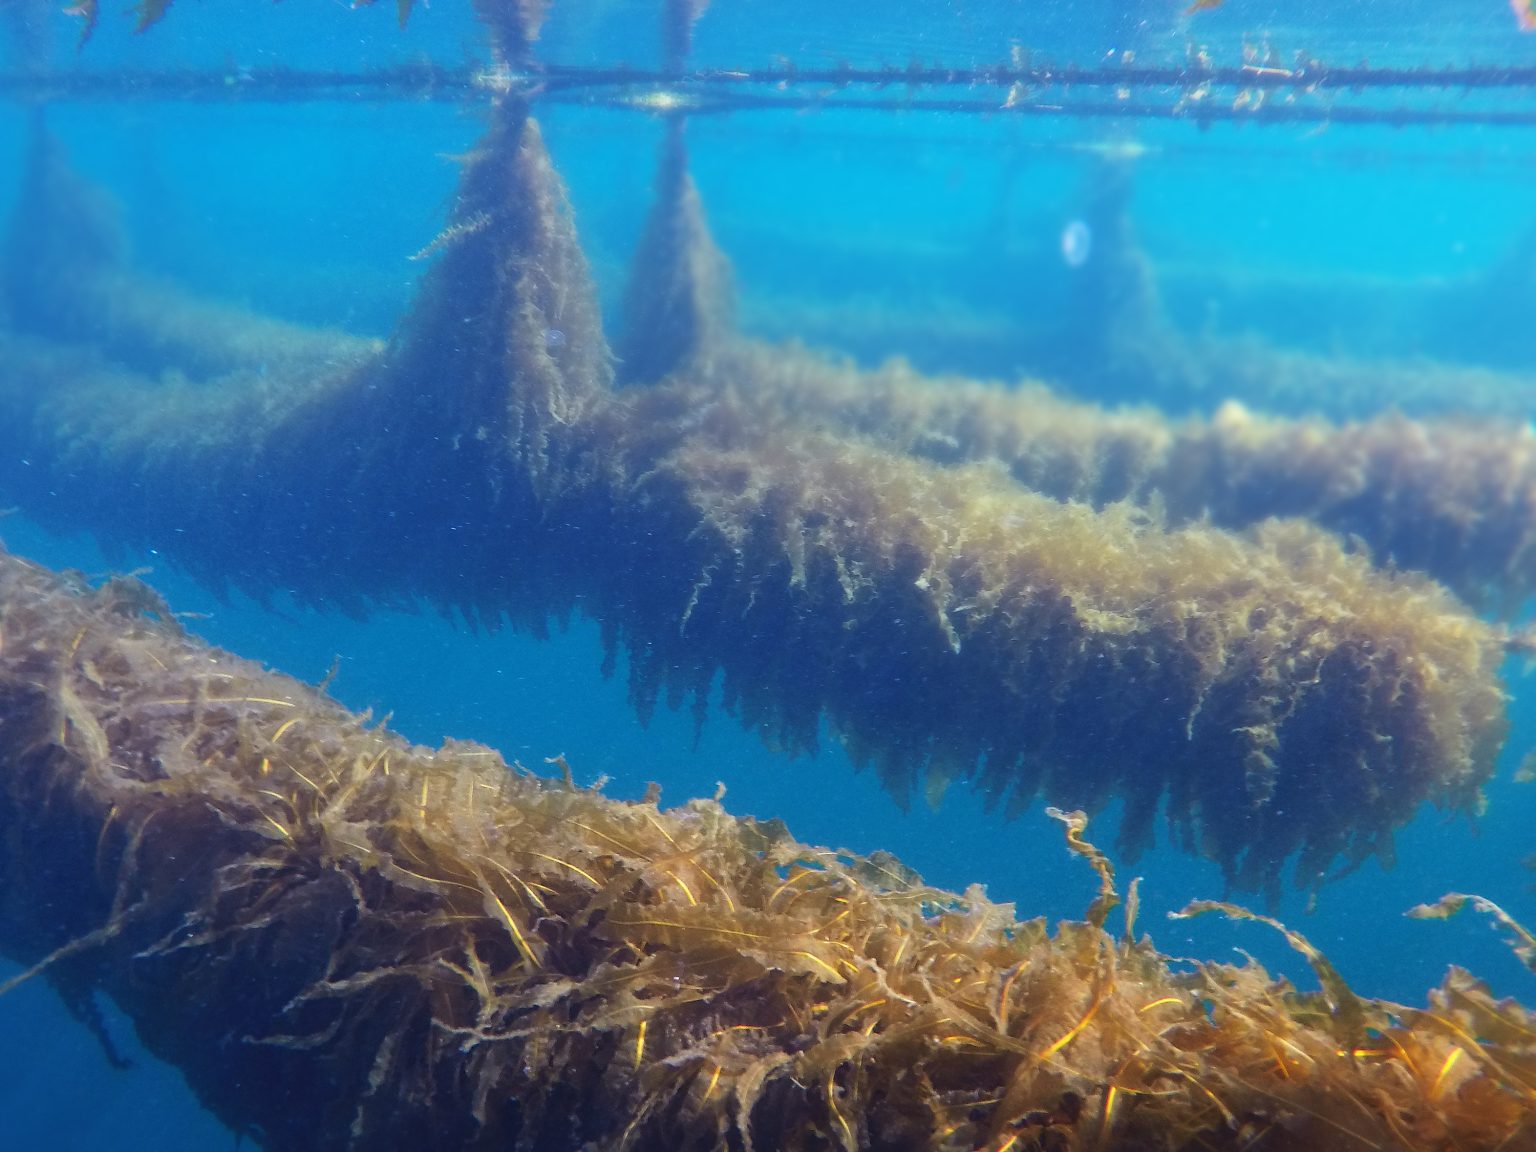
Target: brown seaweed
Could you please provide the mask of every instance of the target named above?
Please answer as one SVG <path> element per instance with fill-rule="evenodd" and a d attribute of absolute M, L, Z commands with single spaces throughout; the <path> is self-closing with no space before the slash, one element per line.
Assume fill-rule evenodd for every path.
<path fill-rule="evenodd" d="M 1032 381 L 1011 387 L 950 376 L 925 377 L 897 360 L 868 372 L 806 352 L 739 340 L 712 342 L 710 357 L 691 375 L 707 392 L 752 380 L 752 399 L 766 410 L 790 409 L 809 421 L 947 465 L 996 460 L 1021 486 L 1064 500 L 1104 507 L 1124 500 L 1153 509 L 1173 525 L 1203 521 L 1241 529 L 1274 517 L 1303 518 L 1359 543 L 1379 565 L 1426 572 L 1479 608 L 1516 616 L 1536 593 L 1536 438 L 1527 424 L 1465 416 L 1416 421 L 1394 412 L 1349 422 L 1270 416 L 1229 401 L 1208 417 L 1173 418 L 1151 407 L 1111 408 L 1070 400 Z"/>
<path fill-rule="evenodd" d="M 704 221 L 700 198 L 689 172 L 683 118 L 677 115 L 668 121 L 653 203 L 633 263 L 625 299 L 625 333 L 618 349 L 621 381 L 646 385 L 678 372 L 701 370 L 712 351 L 733 338 L 731 331 L 732 308 L 731 271 Z"/>
<path fill-rule="evenodd" d="M 29 463 L 4 475 L 6 490 L 36 518 L 164 549 L 204 579 L 268 596 L 275 588 L 350 611 L 426 598 L 491 628 L 507 621 L 536 630 L 576 609 L 601 621 L 611 652 L 628 654 L 632 697 L 643 714 L 663 697 L 703 709 L 718 674 L 728 708 L 779 747 L 810 750 L 825 721 L 900 799 L 968 779 L 1015 811 L 1037 796 L 1077 809 L 1125 798 L 1124 850 L 1144 846 L 1162 805 L 1186 847 L 1219 862 L 1236 885 L 1274 893 L 1286 858 L 1303 886 L 1390 848 L 1391 833 L 1426 801 L 1473 812 L 1506 727 L 1497 673 L 1505 638 L 1421 576 L 1380 572 L 1333 537 L 1299 521 L 1264 521 L 1239 534 L 1198 522 L 1170 525 L 1153 502 L 1090 507 L 1022 486 L 994 462 L 942 461 L 798 410 L 787 390 L 698 325 L 672 346 L 691 369 L 645 388 L 613 391 L 611 361 L 563 190 L 526 108 L 507 102 L 464 171 L 457 202 L 420 297 L 388 350 L 323 371 L 275 372 L 237 387 L 163 386 L 81 365 L 82 352 L 6 344 L 0 458 Z M 682 265 L 676 283 L 698 287 L 697 263 Z"/>
<path fill-rule="evenodd" d="M 0 946 L 10 957 L 110 995 L 223 1122 L 274 1150 L 477 1149 L 1004 1150 L 1363 1152 L 1509 1152 L 1536 1140 L 1536 1020 L 1456 970 L 1421 1010 L 1360 998 L 1326 973 L 1321 994 L 1299 992 L 1251 963 L 1172 970 L 1150 943 L 1098 927 L 1117 896 L 1108 860 L 1084 839 L 1081 813 L 1061 814 L 1075 849 L 1098 868 L 1102 890 L 1089 924 L 1018 922 L 1011 907 L 931 889 L 891 862 L 808 847 L 704 800 L 666 811 L 531 775 L 477 744 L 415 748 L 302 685 L 190 640 L 133 580 L 88 589 L 0 555 Z"/>
<path fill-rule="evenodd" d="M 1496 903 L 1476 894 L 1448 893 L 1434 903 L 1416 906 L 1405 914 L 1418 919 L 1447 919 L 1469 906 L 1492 919 L 1504 931 L 1517 958 L 1536 973 L 1536 936 Z"/>

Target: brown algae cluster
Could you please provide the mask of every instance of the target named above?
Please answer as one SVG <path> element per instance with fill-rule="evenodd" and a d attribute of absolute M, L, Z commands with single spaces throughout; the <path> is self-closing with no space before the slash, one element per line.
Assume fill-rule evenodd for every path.
<path fill-rule="evenodd" d="M 1174 419 L 1151 407 L 1109 409 L 1065 398 L 1037 385 L 1006 387 L 953 377 L 923 377 L 897 360 L 867 372 L 805 352 L 736 341 L 714 349 L 695 376 L 716 389 L 733 380 L 751 380 L 759 402 L 939 463 L 996 461 L 1022 486 L 1060 499 L 1101 507 L 1124 500 L 1142 506 L 1174 525 L 1205 519 L 1225 528 L 1244 528 L 1275 516 L 1306 519 L 1353 541 L 1379 564 L 1425 572 L 1473 604 L 1514 616 L 1536 595 L 1536 435 L 1527 422 L 1465 417 L 1415 421 L 1395 412 L 1340 424 L 1314 417 L 1298 419 L 1262 415 L 1230 401 L 1209 417 Z"/>
<path fill-rule="evenodd" d="M 713 670 L 722 667 L 726 704 L 781 747 L 809 747 L 823 717 L 900 799 L 967 778 L 1020 811 L 1039 793 L 1058 803 L 1093 808 L 1114 795 L 1126 800 L 1125 847 L 1134 849 L 1149 835 L 1160 801 L 1194 848 L 1223 863 L 1236 884 L 1252 890 L 1276 883 L 1274 862 L 1298 854 L 1297 874 L 1312 882 L 1338 857 L 1353 861 L 1390 848 L 1390 832 L 1430 796 L 1454 807 L 1472 807 L 1504 730 L 1497 635 L 1428 579 L 1382 574 L 1327 534 L 1298 521 L 1270 521 L 1241 536 L 1196 523 L 1172 531 L 1130 504 L 1098 510 L 1022 489 L 989 466 L 941 467 L 849 439 L 758 420 L 759 402 L 725 395 L 698 410 L 709 426 L 648 468 L 640 496 L 652 508 L 673 501 L 688 508 L 681 569 L 633 552 L 614 571 L 641 575 L 653 595 L 671 578 L 676 631 L 646 627 L 616 586 L 606 621 L 630 641 L 632 678 L 643 705 L 664 689 L 702 698 Z M 664 388 L 638 403 L 667 403 Z"/>
<path fill-rule="evenodd" d="M 967 779 L 1017 811 L 1037 795 L 1072 809 L 1126 800 L 1125 850 L 1143 845 L 1162 806 L 1187 847 L 1219 862 L 1235 885 L 1274 892 L 1287 859 L 1301 885 L 1390 849 L 1392 832 L 1427 802 L 1472 812 L 1506 729 L 1498 671 L 1507 637 L 1425 576 L 1387 571 L 1311 522 L 1269 519 L 1255 497 L 1232 495 L 1234 532 L 1203 518 L 1243 472 L 1295 424 L 1249 445 L 1251 423 L 1218 419 L 1219 450 L 1179 450 L 1195 432 L 1145 418 L 972 388 L 938 389 L 893 370 L 869 378 L 732 341 L 698 277 L 721 272 L 701 220 L 678 136 L 669 142 L 657 223 L 650 258 L 635 271 L 675 292 L 671 306 L 647 313 L 677 372 L 648 365 L 656 384 L 617 390 L 599 313 L 562 185 L 526 108 L 508 99 L 464 169 L 457 202 L 418 300 L 385 352 L 353 351 L 339 366 L 166 383 L 116 365 L 123 353 L 22 337 L 0 344 L 0 488 L 38 521 L 164 552 L 208 582 L 365 612 L 369 604 L 435 603 L 481 625 L 541 628 L 578 610 L 600 621 L 612 655 L 626 654 L 635 704 L 692 702 L 701 713 L 716 687 L 745 724 L 792 751 L 813 748 L 825 723 L 904 800 Z M 1401 498 L 1388 454 L 1340 527 L 1363 534 L 1391 513 L 1406 539 L 1440 506 Z M 46 235 L 59 200 L 23 201 L 20 225 Z M 1463 463 L 1427 452 L 1419 486 Z M 1030 458 L 1062 462 L 1055 481 Z"/>
<path fill-rule="evenodd" d="M 525 773 L 479 745 L 416 748 L 304 686 L 186 638 L 154 595 L 130 578 L 94 590 L 0 556 L 0 948 L 84 1002 L 98 989 L 125 1009 L 150 1049 L 179 1065 L 209 1109 L 269 1149 L 747 1150 L 1241 1150 L 1506 1152 L 1536 1141 L 1536 1019 L 1456 970 L 1421 1010 L 1357 998 L 1298 936 L 1322 983 L 1304 994 L 1250 964 L 1173 969 L 1134 928 L 1134 885 L 1122 935 L 1105 930 L 1117 897 L 1107 860 L 1084 841 L 1081 814 L 1062 814 L 1069 843 L 1099 871 L 1102 887 L 1084 923 L 1017 922 L 1012 907 L 929 889 L 892 859 L 806 848 L 774 826 L 733 818 L 711 800 L 666 811 Z"/>

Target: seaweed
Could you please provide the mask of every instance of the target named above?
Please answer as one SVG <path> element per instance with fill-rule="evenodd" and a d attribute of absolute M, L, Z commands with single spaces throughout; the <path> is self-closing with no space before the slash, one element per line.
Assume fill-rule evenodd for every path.
<path fill-rule="evenodd" d="M 924 378 L 897 360 L 869 373 L 796 349 L 766 346 L 740 337 L 729 323 L 733 304 L 729 264 L 712 239 L 698 194 L 687 177 L 681 115 L 670 122 L 652 214 L 633 265 L 628 295 L 624 380 L 645 383 L 675 372 L 706 386 L 692 402 L 708 405 L 714 393 L 749 391 L 769 422 L 783 413 L 945 464 L 997 459 L 1025 488 L 1101 508 L 1125 499 L 1148 507 L 1174 525 L 1205 520 L 1240 530 L 1274 517 L 1305 518 L 1364 546 L 1380 566 L 1427 572 L 1481 609 L 1516 617 L 1536 591 L 1536 440 L 1525 422 L 1463 415 L 1416 421 L 1394 411 L 1341 423 L 1264 415 L 1227 400 L 1208 418 L 1173 419 L 1149 407 L 1109 409 L 1067 399 L 1032 381 L 1012 388 L 954 377 Z M 1159 363 L 1179 359 L 1161 325 L 1156 288 L 1128 220 L 1129 170 L 1124 159 L 1110 158 L 1093 186 L 1095 232 L 1108 252 L 1079 283 L 1071 315 L 1087 329 L 1065 343 L 1112 362 L 1127 339 L 1137 346 L 1138 393 L 1154 390 L 1161 368 L 1144 361 L 1160 342 Z M 1393 385 L 1404 392 L 1401 370 Z"/>
<path fill-rule="evenodd" d="M 689 170 L 683 118 L 677 115 L 668 120 L 653 203 L 632 265 L 625 300 L 625 334 L 619 348 L 620 378 L 626 384 L 650 384 L 678 371 L 699 371 L 705 361 L 730 335 L 733 306 L 730 267 L 711 237 Z"/>
<path fill-rule="evenodd" d="M 659 382 L 614 390 L 613 365 L 564 190 L 524 104 L 507 100 L 462 175 L 458 198 L 418 298 L 389 347 L 313 371 L 300 364 L 225 388 L 148 381 L 75 348 L 6 342 L 0 435 L 6 494 L 42 522 L 89 527 L 116 543 L 157 547 L 207 581 L 364 613 L 370 605 L 429 601 L 490 629 L 509 623 L 537 631 L 577 610 L 600 620 L 612 659 L 628 654 L 631 696 L 643 716 L 662 698 L 704 711 L 715 682 L 742 723 L 792 753 L 813 750 L 826 724 L 900 801 L 966 780 L 1015 814 L 1035 798 L 1092 812 L 1117 796 L 1127 802 L 1121 851 L 1146 845 L 1161 807 L 1184 846 L 1220 863 L 1233 884 L 1274 897 L 1285 871 L 1306 888 L 1391 848 L 1392 832 L 1427 801 L 1474 813 L 1507 725 L 1497 670 L 1508 638 L 1424 577 L 1381 570 L 1332 535 L 1300 521 L 1263 520 L 1239 532 L 1171 518 L 1157 498 L 1090 505 L 1024 486 L 993 460 L 942 459 L 897 439 L 902 422 L 931 402 L 922 385 L 869 391 L 864 427 L 799 398 L 830 379 L 829 394 L 861 382 L 788 354 L 775 363 L 727 338 L 711 319 L 720 282 L 702 274 L 707 231 L 690 204 L 676 135 L 662 166 L 688 227 L 673 233 L 687 249 L 651 265 L 685 301 L 653 328 Z M 1072 413 L 1093 456 L 1095 418 Z M 1162 432 L 1110 416 L 1156 444 Z M 977 403 L 968 419 L 1011 401 Z"/>
<path fill-rule="evenodd" d="M 1448 893 L 1435 902 L 1416 906 L 1405 914 L 1416 919 L 1448 919 L 1470 905 L 1477 911 L 1493 919 L 1509 938 L 1511 948 L 1522 963 L 1536 973 L 1536 936 L 1497 904 L 1486 898 L 1474 894 Z"/>
<path fill-rule="evenodd" d="M 515 67 L 523 67 L 531 64 L 530 51 L 532 44 L 537 40 L 549 7 L 551 0 L 474 0 L 475 13 L 490 32 L 494 47 L 502 63 Z"/>
<path fill-rule="evenodd" d="M 710 0 L 663 0 L 662 24 L 663 58 L 667 71 L 680 72 L 685 68 L 692 47 L 693 27 L 708 7 Z"/>
<path fill-rule="evenodd" d="M 1524 1147 L 1536 1133 L 1536 1019 L 1455 970 L 1422 1010 L 1356 997 L 1312 949 L 1324 993 L 1301 993 L 1252 964 L 1176 970 L 1130 930 L 1115 938 L 1102 925 L 1118 895 L 1109 859 L 1086 839 L 1082 814 L 1060 814 L 1070 845 L 1100 876 L 1088 923 L 1023 921 L 975 887 L 960 895 L 933 889 L 891 860 L 809 847 L 703 799 L 663 812 L 653 799 L 625 804 L 577 786 L 563 761 L 554 780 L 537 777 L 476 744 L 415 748 L 303 685 L 202 645 L 112 588 L 95 591 L 0 554 L 0 949 L 44 975 L 68 963 L 73 987 L 108 994 L 225 1124 L 274 1150 L 526 1148 L 873 1150 L 1167 1149 L 1476 1152 Z"/>
<path fill-rule="evenodd" d="M 1173 526 L 1206 520 L 1238 530 L 1275 517 L 1305 518 L 1357 543 L 1381 566 L 1426 572 L 1481 609 L 1516 617 L 1536 593 L 1536 442 L 1526 423 L 1468 416 L 1424 420 L 1392 412 L 1347 422 L 1266 415 L 1229 400 L 1208 417 L 1173 418 L 1149 406 L 1106 407 L 1069 399 L 1033 381 L 1010 386 L 955 377 L 926 377 L 897 360 L 868 372 L 799 350 L 766 346 L 739 339 L 713 341 L 710 359 L 692 375 L 713 390 L 750 380 L 763 409 L 791 408 L 804 419 L 946 465 L 995 460 L 1022 486 L 1061 499 L 1103 507 L 1126 500 L 1155 510 Z"/>

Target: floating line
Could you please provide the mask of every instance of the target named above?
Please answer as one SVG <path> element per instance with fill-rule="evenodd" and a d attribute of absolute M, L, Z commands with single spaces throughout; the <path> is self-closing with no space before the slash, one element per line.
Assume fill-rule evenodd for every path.
<path fill-rule="evenodd" d="M 1407 105 L 1392 107 L 1333 103 L 1343 94 L 1514 91 L 1536 88 L 1536 68 L 1508 66 L 1441 68 L 1334 68 L 1312 63 L 1292 69 L 1252 65 L 1238 67 L 1156 66 L 934 68 L 930 67 L 702 69 L 686 72 L 618 66 L 550 66 L 532 71 L 416 63 L 389 68 L 339 72 L 286 69 L 126 70 L 0 75 L 0 98 L 19 101 L 380 102 L 408 100 L 465 103 L 499 95 L 600 107 L 636 107 L 657 113 L 834 110 L 869 112 L 905 111 L 1086 118 L 1185 119 L 1201 124 L 1230 121 L 1281 124 L 1471 125 L 1523 128 L 1536 125 L 1536 111 L 1528 108 Z M 1115 90 L 1111 100 L 1079 98 L 1075 90 Z M 1130 97 L 1149 90 L 1171 97 L 1163 100 Z M 977 95 L 988 88 L 1002 94 Z"/>

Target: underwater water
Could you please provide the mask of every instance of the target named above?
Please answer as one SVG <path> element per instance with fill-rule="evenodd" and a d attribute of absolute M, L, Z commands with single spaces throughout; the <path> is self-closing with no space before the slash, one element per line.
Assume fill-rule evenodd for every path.
<path fill-rule="evenodd" d="M 1099 374 L 1095 330 L 1072 312 L 1114 251 L 1099 193 L 1110 178 L 1128 185 L 1122 208 L 1174 331 L 1221 340 L 1234 361 L 1259 347 L 1351 361 L 1381 357 L 1510 381 L 1500 414 L 1516 423 L 1533 415 L 1512 389 L 1536 379 L 1534 125 L 1500 120 L 1532 93 L 1404 89 L 1296 97 L 1302 120 L 1166 118 L 1187 91 L 1137 82 L 1131 89 L 1020 96 L 1060 111 L 1003 115 L 1008 89 L 940 93 L 995 109 L 911 107 L 928 89 L 894 83 L 866 93 L 866 106 L 840 106 L 836 84 L 771 85 L 781 105 L 690 110 L 689 164 L 716 240 L 733 267 L 738 327 L 768 340 L 799 340 L 870 366 L 899 355 L 926 372 L 1042 380 L 1084 400 L 1208 413 L 1225 398 L 1219 372 L 1198 387 Z M 379 608 L 360 621 L 274 597 L 266 605 L 200 583 L 159 550 L 126 551 L 39 526 L 23 504 L 0 521 L 6 548 L 49 566 L 95 573 L 140 568 L 199 637 L 312 683 L 336 668 L 329 690 L 348 707 L 372 710 L 413 741 L 482 740 L 536 770 L 557 755 L 622 799 L 660 783 L 664 803 L 711 795 L 722 781 L 731 812 L 783 819 L 803 842 L 893 852 L 933 884 L 958 891 L 977 881 L 1026 917 L 1079 918 L 1093 897 L 1096 877 L 1067 851 L 1043 803 L 1009 821 L 961 784 L 905 811 L 829 735 L 814 757 L 783 755 L 714 707 L 698 732 L 688 711 L 661 707 L 643 724 L 627 699 L 624 670 L 605 678 L 598 624 L 576 615 L 550 638 L 471 629 L 434 611 Z M 472 150 L 485 124 L 485 99 L 177 99 L 150 89 L 129 98 L 62 97 L 45 110 L 74 167 L 116 201 L 134 267 L 204 295 L 287 320 L 387 339 L 416 290 L 459 174 L 453 158 Z M 700 68 L 965 66 L 1002 61 L 1181 63 L 1203 48 L 1219 61 L 1316 59 L 1374 66 L 1536 66 L 1536 36 L 1521 36 L 1505 3 L 1227 4 L 1192 14 L 1181 4 L 847 3 L 717 0 L 697 23 L 691 64 Z M 1512 729 L 1476 820 L 1426 809 L 1398 834 L 1391 868 L 1373 859 L 1311 894 L 1287 889 L 1271 912 L 1320 947 L 1359 993 L 1416 1004 L 1453 963 L 1477 972 L 1501 994 L 1536 1003 L 1536 978 L 1481 918 L 1427 924 L 1402 914 L 1449 891 L 1478 892 L 1535 925 L 1536 786 L 1514 780 L 1536 731 L 1531 682 L 1516 656 L 1505 669 Z M 11 76 L 39 50 L 59 72 L 215 70 L 282 68 L 349 71 L 428 59 L 453 66 L 487 59 L 479 24 L 459 5 L 420 6 L 401 31 L 391 7 L 182 5 L 143 37 L 113 10 L 81 51 L 61 5 L 10 3 L 41 32 L 11 37 Z M 135 1045 L 131 1024 L 104 1004 L 107 1031 L 133 1067 L 113 1069 L 96 1041 L 37 979 L 0 998 L 0 1148 L 192 1150 L 234 1145 L 178 1077 Z M 608 322 L 616 329 L 667 123 L 653 105 L 604 89 L 589 101 L 552 91 L 532 105 L 570 199 Z M 1168 956 L 1233 960 L 1246 951 L 1307 987 L 1313 976 L 1279 938 L 1255 925 L 1164 918 L 1191 900 L 1229 895 L 1218 866 L 1170 847 L 1160 825 L 1158 844 L 1119 872 L 1143 877 L 1141 923 Z M 653 4 L 556 0 L 535 54 L 555 65 L 657 67 Z M 35 91 L 0 103 L 0 218 L 15 213 Z M 1251 408 L 1358 416 L 1399 402 L 1392 396 L 1307 395 L 1305 371 L 1276 396 L 1241 395 Z M 1423 122 L 1403 125 L 1328 117 L 1338 108 L 1412 110 Z M 1114 844 L 1114 805 L 1094 817 L 1089 839 Z M 1252 105 L 1250 88 L 1222 88 L 1199 99 Z"/>

